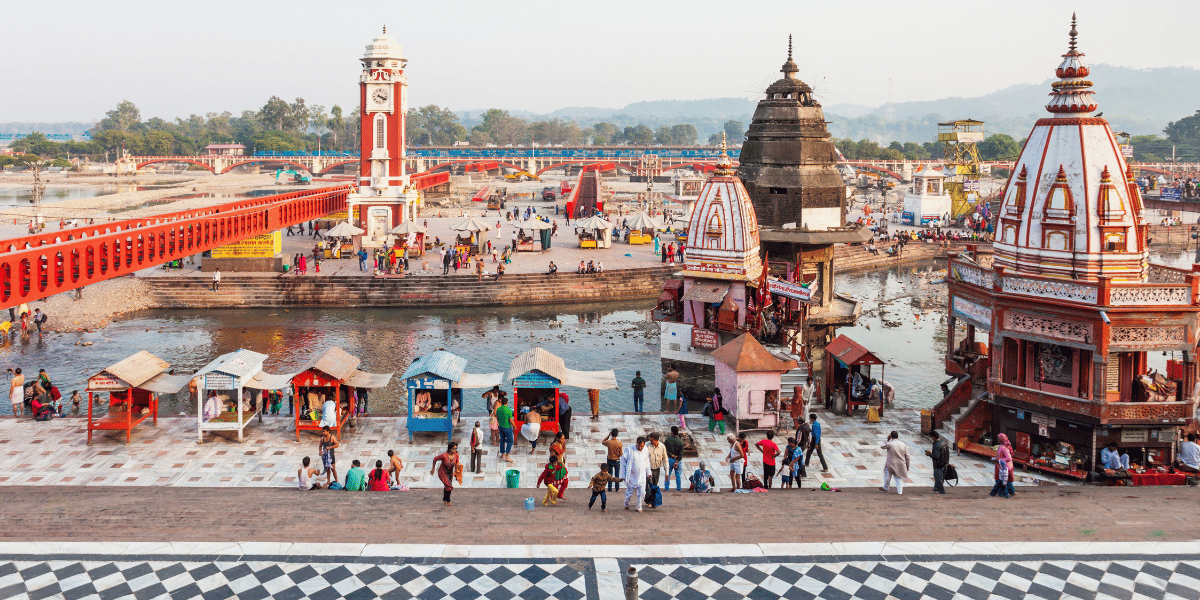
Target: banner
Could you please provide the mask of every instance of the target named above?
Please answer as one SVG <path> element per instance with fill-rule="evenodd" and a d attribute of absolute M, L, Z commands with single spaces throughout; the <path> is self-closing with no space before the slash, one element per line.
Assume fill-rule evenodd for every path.
<path fill-rule="evenodd" d="M 127 389 L 129 387 L 116 378 L 108 375 L 97 375 L 90 378 L 87 383 L 87 389 L 90 391 L 114 391 Z"/>
<path fill-rule="evenodd" d="M 806 302 L 812 302 L 813 295 L 816 291 L 817 286 L 817 282 L 813 281 L 808 288 L 795 283 L 773 279 L 767 279 L 767 288 L 770 293 Z"/>
<path fill-rule="evenodd" d="M 255 236 L 244 240 L 213 249 L 211 254 L 212 258 L 270 258 L 282 252 L 282 233 L 277 231 L 272 233 Z"/>

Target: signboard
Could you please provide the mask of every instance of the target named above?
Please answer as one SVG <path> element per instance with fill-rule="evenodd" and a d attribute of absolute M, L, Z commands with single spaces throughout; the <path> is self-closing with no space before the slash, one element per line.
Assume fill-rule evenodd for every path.
<path fill-rule="evenodd" d="M 914 221 L 915 215 L 911 212 L 901 212 L 901 220 L 902 224 L 910 225 L 914 225 Z"/>
<path fill-rule="evenodd" d="M 348 213 L 347 209 L 342 211 L 336 212 L 324 217 L 325 219 L 341 221 L 345 221 L 348 220 Z"/>
<path fill-rule="evenodd" d="M 717 332 L 710 330 L 698 328 L 692 328 L 692 336 L 691 345 L 696 348 L 715 349 L 719 346 L 719 338 Z"/>
<path fill-rule="evenodd" d="M 1181 188 L 1162 188 L 1160 194 L 1160 200 L 1168 200 L 1177 201 L 1181 200 L 1182 192 Z"/>
<path fill-rule="evenodd" d="M 218 373 L 209 373 L 204 375 L 204 388 L 210 390 L 229 390 L 236 389 L 235 381 L 233 377 L 229 375 Z"/>
<path fill-rule="evenodd" d="M 112 391 L 123 390 L 129 387 L 117 378 L 107 375 L 96 375 L 88 379 L 87 389 L 90 391 Z"/>
<path fill-rule="evenodd" d="M 1120 442 L 1125 443 L 1143 443 L 1148 441 L 1148 429 L 1132 429 L 1126 428 L 1121 430 Z"/>
<path fill-rule="evenodd" d="M 1120 148 L 1122 156 L 1126 158 L 1133 158 L 1133 150 L 1131 145 L 1121 145 Z"/>
<path fill-rule="evenodd" d="M 223 246 L 212 250 L 212 258 L 270 258 L 282 252 L 282 233 L 277 231 L 272 233 L 255 236 L 244 240 Z"/>
<path fill-rule="evenodd" d="M 795 283 L 779 280 L 767 279 L 767 288 L 770 293 L 807 302 L 811 302 L 818 284 L 815 280 L 807 288 Z"/>
<path fill-rule="evenodd" d="M 1030 421 L 1038 427 L 1038 435 L 1044 437 L 1049 437 L 1049 428 L 1055 426 L 1055 419 L 1047 415 L 1030 412 Z"/>

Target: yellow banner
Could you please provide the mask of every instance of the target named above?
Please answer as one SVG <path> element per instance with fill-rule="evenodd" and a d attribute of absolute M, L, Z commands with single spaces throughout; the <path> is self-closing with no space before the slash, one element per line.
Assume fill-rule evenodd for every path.
<path fill-rule="evenodd" d="M 342 211 L 336 212 L 324 217 L 326 219 L 344 221 L 348 219 L 348 211 L 344 210 Z"/>
<path fill-rule="evenodd" d="M 270 258 L 282 252 L 282 233 L 277 231 L 272 233 L 260 235 L 214 249 L 211 254 L 212 258 Z"/>

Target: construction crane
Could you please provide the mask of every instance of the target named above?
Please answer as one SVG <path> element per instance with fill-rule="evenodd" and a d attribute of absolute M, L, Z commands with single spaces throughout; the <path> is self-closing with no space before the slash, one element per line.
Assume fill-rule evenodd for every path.
<path fill-rule="evenodd" d="M 957 218 L 972 212 L 979 201 L 980 158 L 976 144 L 984 140 L 983 122 L 971 119 L 939 122 L 938 141 L 942 143 L 946 178 L 944 185 L 952 200 L 951 217 Z"/>

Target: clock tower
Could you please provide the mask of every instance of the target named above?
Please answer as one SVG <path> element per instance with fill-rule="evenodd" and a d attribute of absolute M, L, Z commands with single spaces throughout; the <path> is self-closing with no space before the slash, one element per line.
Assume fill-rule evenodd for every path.
<path fill-rule="evenodd" d="M 360 240 L 363 247 L 377 247 L 389 242 L 389 230 L 406 220 L 415 220 L 420 195 L 411 185 L 405 166 L 405 114 L 407 107 L 407 82 L 404 72 L 407 62 L 397 41 L 388 35 L 384 26 L 383 32 L 368 45 L 362 58 L 362 71 L 360 75 L 360 161 L 357 193 L 350 194 L 348 200 L 350 221 L 365 231 Z"/>

